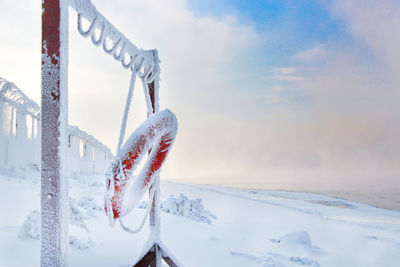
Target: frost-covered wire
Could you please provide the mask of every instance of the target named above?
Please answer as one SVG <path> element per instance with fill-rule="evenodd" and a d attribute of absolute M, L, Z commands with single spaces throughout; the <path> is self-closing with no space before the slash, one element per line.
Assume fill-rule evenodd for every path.
<path fill-rule="evenodd" d="M 112 168 L 113 166 L 111 165 L 108 170 L 106 176 L 106 184 L 110 183 L 109 184 L 109 186 L 106 190 L 105 197 L 105 204 L 107 212 L 108 218 L 108 220 L 110 227 L 114 227 L 115 225 L 114 215 L 112 211 L 112 206 L 111 199 L 114 193 L 115 183 L 114 178 L 112 174 Z"/>
<path fill-rule="evenodd" d="M 118 144 L 117 143 L 116 155 L 120 155 L 119 154 L 121 148 L 125 133 L 126 129 L 127 120 L 131 103 L 134 90 L 134 87 L 136 79 L 136 73 L 134 70 L 131 75 L 131 78 L 129 86 L 128 95 L 126 101 L 124 113 L 122 121 L 121 127 Z"/>
<path fill-rule="evenodd" d="M 122 218 L 120 218 L 118 219 L 122 229 L 129 233 L 134 234 L 138 233 L 142 230 L 145 223 L 149 215 L 156 190 L 158 188 L 159 178 L 156 178 L 154 181 L 153 185 L 150 189 L 149 196 L 149 204 L 146 209 L 146 211 L 142 220 L 138 227 L 135 229 L 134 230 L 130 228 L 123 223 Z"/>

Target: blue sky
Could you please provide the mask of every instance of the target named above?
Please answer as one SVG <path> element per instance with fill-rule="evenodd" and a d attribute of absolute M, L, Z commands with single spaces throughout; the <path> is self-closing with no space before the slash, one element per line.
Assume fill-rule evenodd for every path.
<path fill-rule="evenodd" d="M 376 184 L 378 176 L 384 185 L 396 185 L 400 171 L 400 115 L 398 111 L 400 74 L 400 3 L 395 0 L 266 1 L 156 0 L 141 1 L 125 0 L 112 1 L 92 0 L 97 8 L 140 48 L 147 49 L 157 48 L 161 59 L 161 107 L 170 109 L 176 114 L 180 125 L 176 142 L 162 173 L 163 177 L 189 182 L 208 181 L 221 181 L 226 184 L 260 184 L 266 187 L 292 188 L 298 186 L 333 184 Z M 75 12 L 70 9 L 69 82 L 69 121 L 95 136 L 113 149 L 116 145 L 130 75 L 112 59 L 77 33 Z M 40 96 L 40 2 L 21 0 L 17 6 L 5 0 L 0 0 L 0 10 L 9 10 L 0 19 L 0 76 L 14 82 L 29 96 L 39 102 Z M 127 135 L 145 118 L 145 108 L 141 86 L 137 84 Z M 19 14 L 18 20 L 6 14 Z"/>
<path fill-rule="evenodd" d="M 322 43 L 334 41 L 342 42 L 348 37 L 345 30 L 345 24 L 339 19 L 334 17 L 328 12 L 326 4 L 324 5 L 319 1 L 210 1 L 192 0 L 188 2 L 188 7 L 196 16 L 205 17 L 213 16 L 220 19 L 229 16 L 234 15 L 237 19 L 239 24 L 243 24 L 248 25 L 261 34 L 266 31 L 275 33 L 274 38 L 266 37 L 266 55 L 276 55 L 272 64 L 284 63 L 291 55 L 308 47 L 315 43 Z"/>
<path fill-rule="evenodd" d="M 250 26 L 260 37 L 257 52 L 251 55 L 251 62 L 248 67 L 253 69 L 243 72 L 238 70 L 237 74 L 245 79 L 252 79 L 253 89 L 263 87 L 263 90 L 267 90 L 277 84 L 286 83 L 281 81 L 263 79 L 259 80 L 253 78 L 265 75 L 278 67 L 295 67 L 302 66 L 302 63 L 292 57 L 298 53 L 317 44 L 328 45 L 333 48 L 344 45 L 350 41 L 351 37 L 346 30 L 346 26 L 343 20 L 333 16 L 328 10 L 329 5 L 325 2 L 316 1 L 210 1 L 191 0 L 187 2 L 189 8 L 197 17 L 213 17 L 220 20 L 230 16 L 234 16 L 238 24 Z M 311 102 L 306 93 L 285 91 L 280 95 L 297 107 L 302 106 L 306 108 Z"/>

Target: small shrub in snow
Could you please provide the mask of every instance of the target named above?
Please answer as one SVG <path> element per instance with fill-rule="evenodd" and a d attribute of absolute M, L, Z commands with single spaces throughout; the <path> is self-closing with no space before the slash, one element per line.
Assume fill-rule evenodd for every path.
<path fill-rule="evenodd" d="M 292 232 L 285 235 L 280 238 L 280 243 L 290 245 L 295 244 L 299 244 L 307 246 L 311 246 L 312 245 L 310 236 L 309 235 L 306 231 L 295 231 L 297 232 Z"/>
<path fill-rule="evenodd" d="M 218 218 L 209 211 L 204 209 L 202 202 L 202 199 L 195 199 L 191 200 L 182 193 L 179 197 L 175 197 L 172 195 L 166 200 L 160 203 L 160 209 L 165 212 L 178 216 L 182 216 L 195 221 L 202 222 L 210 224 L 212 219 Z M 138 206 L 138 208 L 145 209 L 147 208 L 147 202 L 141 202 Z"/>
<path fill-rule="evenodd" d="M 70 231 L 69 241 L 70 245 L 75 248 L 80 250 L 85 249 L 91 248 L 95 244 L 90 235 L 89 230 L 85 222 L 88 218 L 96 216 L 98 212 L 102 212 L 102 208 L 96 204 L 93 198 L 89 197 L 83 197 L 78 200 L 71 198 L 69 200 L 69 233 Z M 27 216 L 23 225 L 21 228 L 18 236 L 22 239 L 40 239 L 40 224 L 41 216 L 39 211 L 35 210 L 30 212 Z"/>
<path fill-rule="evenodd" d="M 86 237 L 70 235 L 69 238 L 69 245 L 79 250 L 83 250 L 88 249 L 94 246 L 95 244 L 92 239 L 88 236 Z"/>
<path fill-rule="evenodd" d="M 70 225 L 69 230 L 69 242 L 70 246 L 76 249 L 81 250 L 88 249 L 94 246 L 95 244 L 93 240 L 91 238 L 89 233 L 90 232 L 85 229 L 79 226 L 75 225 Z"/>
<path fill-rule="evenodd" d="M 88 249 L 94 246 L 94 242 L 90 236 L 89 230 L 85 222 L 89 217 L 95 217 L 97 212 L 101 209 L 94 201 L 94 199 L 90 197 L 83 197 L 78 200 L 71 198 L 69 202 L 70 210 L 69 216 L 70 218 L 70 224 L 69 233 L 70 231 L 69 240 L 70 246 L 80 250 Z"/>
<path fill-rule="evenodd" d="M 40 212 L 36 210 L 29 212 L 22 226 L 18 235 L 19 238 L 24 239 L 39 239 L 40 237 Z"/>
<path fill-rule="evenodd" d="M 195 221 L 208 223 L 209 224 L 211 223 L 211 219 L 215 219 L 216 217 L 208 211 L 203 208 L 202 199 L 195 199 L 191 200 L 182 194 L 177 198 L 172 195 L 165 201 L 161 203 L 161 210 L 167 213 L 184 217 Z"/>
<path fill-rule="evenodd" d="M 85 210 L 79 206 L 77 204 L 75 199 L 71 198 L 70 197 L 69 204 L 69 220 L 71 225 L 76 225 L 88 231 L 88 229 L 84 221 L 85 220 L 89 218 L 86 214 Z"/>
<path fill-rule="evenodd" d="M 94 198 L 87 196 L 86 197 L 82 197 L 78 200 L 76 202 L 77 206 L 81 207 L 85 212 L 87 216 L 94 217 L 95 217 L 100 213 L 104 212 L 104 208 L 96 203 Z"/>

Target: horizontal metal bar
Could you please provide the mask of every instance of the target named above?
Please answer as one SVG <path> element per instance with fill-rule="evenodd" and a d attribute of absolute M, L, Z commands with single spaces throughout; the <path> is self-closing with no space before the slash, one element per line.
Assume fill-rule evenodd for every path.
<path fill-rule="evenodd" d="M 91 2 L 90 0 L 69 0 L 69 4 L 78 14 L 78 31 L 85 37 L 91 36 L 92 42 L 97 46 L 103 44 L 103 50 L 108 54 L 113 54 L 114 59 L 120 62 L 124 68 L 137 72 L 140 77 L 145 77 L 148 83 L 152 82 L 155 78 L 158 80 L 160 71 L 158 54 L 156 50 L 146 50 L 140 49 L 136 46 L 110 22 L 101 14 Z M 84 31 L 82 28 L 81 21 L 82 17 L 88 20 L 91 24 L 88 30 Z M 100 37 L 96 39 L 94 35 L 97 28 L 101 33 Z M 111 48 L 107 48 L 106 41 L 108 39 L 113 43 Z M 126 58 L 128 59 L 126 63 Z"/>

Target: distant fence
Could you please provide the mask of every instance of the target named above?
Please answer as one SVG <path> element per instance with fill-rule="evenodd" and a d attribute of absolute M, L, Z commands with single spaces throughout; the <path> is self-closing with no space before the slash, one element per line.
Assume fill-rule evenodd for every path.
<path fill-rule="evenodd" d="M 14 169 L 21 168 L 31 168 L 40 170 L 41 141 L 40 140 L 40 109 L 39 105 L 25 95 L 15 84 L 0 77 L 0 168 Z M 104 174 L 113 156 L 110 149 L 92 136 L 81 130 L 75 126 L 69 126 L 68 146 L 69 148 L 69 169 L 71 174 L 77 173 L 86 174 Z"/>

